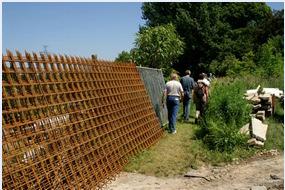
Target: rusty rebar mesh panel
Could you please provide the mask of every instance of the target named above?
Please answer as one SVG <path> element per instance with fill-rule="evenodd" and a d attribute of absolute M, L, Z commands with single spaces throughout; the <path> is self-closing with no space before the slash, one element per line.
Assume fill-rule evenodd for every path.
<path fill-rule="evenodd" d="M 100 189 L 119 172 L 120 172 L 130 156 L 156 143 L 163 133 L 148 96 L 135 65 L 131 64 L 116 64 L 102 61 L 97 62 L 84 58 L 64 56 L 49 56 L 25 53 L 24 57 L 18 52 L 14 56 L 9 50 L 6 55 L 2 57 L 2 102 L 3 166 L 2 189 Z"/>

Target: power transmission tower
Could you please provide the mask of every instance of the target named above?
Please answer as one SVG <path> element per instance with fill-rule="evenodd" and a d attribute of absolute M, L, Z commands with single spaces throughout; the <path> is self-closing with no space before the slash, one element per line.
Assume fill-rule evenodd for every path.
<path fill-rule="evenodd" d="M 48 45 L 43 45 L 43 51 L 39 52 L 45 54 L 47 56 L 49 53 L 47 50 Z"/>

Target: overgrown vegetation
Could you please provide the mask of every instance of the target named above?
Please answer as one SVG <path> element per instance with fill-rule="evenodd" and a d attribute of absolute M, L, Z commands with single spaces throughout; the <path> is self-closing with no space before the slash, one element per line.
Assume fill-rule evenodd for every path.
<path fill-rule="evenodd" d="M 248 158 L 260 151 L 265 150 L 277 149 L 282 152 L 284 148 L 284 128 L 283 124 L 284 112 L 283 107 L 277 101 L 275 114 L 265 121 L 269 125 L 267 133 L 267 139 L 263 148 L 258 148 L 247 145 L 248 136 L 241 135 L 238 131 L 245 124 L 250 121 L 249 116 L 251 109 L 243 98 L 246 89 L 256 88 L 259 84 L 263 87 L 274 87 L 283 89 L 283 78 L 279 77 L 262 78 L 257 76 L 248 75 L 246 76 L 237 78 L 227 77 L 217 79 L 212 82 L 210 98 L 208 106 L 204 120 L 198 125 L 193 124 L 195 111 L 195 106 L 191 105 L 191 119 L 192 123 L 182 123 L 182 120 L 178 119 L 176 135 L 165 135 L 158 144 L 138 155 L 134 157 L 126 167 L 126 171 L 133 172 L 137 172 L 149 175 L 162 176 L 172 176 L 184 174 L 191 168 L 195 169 L 205 164 L 220 165 L 236 160 L 240 160 Z"/>
<path fill-rule="evenodd" d="M 284 109 L 278 102 L 275 114 L 264 122 L 270 124 L 267 133 L 267 139 L 263 148 L 257 149 L 246 145 L 248 137 L 239 133 L 239 129 L 245 124 L 249 122 L 251 109 L 243 97 L 246 90 L 256 88 L 257 86 L 284 89 L 284 51 L 284 35 L 283 26 L 284 10 L 273 11 L 264 3 L 160 3 L 152 2 L 143 4 L 142 8 L 143 16 L 147 24 L 139 30 L 138 38 L 146 31 L 154 30 L 158 31 L 158 27 L 171 26 L 177 38 L 183 42 L 184 51 L 179 51 L 173 59 L 179 61 L 168 61 L 164 57 L 167 53 L 158 53 L 160 48 L 166 47 L 160 41 L 164 41 L 166 36 L 163 32 L 155 32 L 154 38 L 146 35 L 147 42 L 131 50 L 130 54 L 134 59 L 135 51 L 137 57 L 148 53 L 148 59 L 137 60 L 137 64 L 150 67 L 163 68 L 168 71 L 175 70 L 183 74 L 186 69 L 190 69 L 195 77 L 202 72 L 213 72 L 215 76 L 222 77 L 212 83 L 210 97 L 205 116 L 198 125 L 181 123 L 177 124 L 178 132 L 175 136 L 165 135 L 157 145 L 135 157 L 126 168 L 127 171 L 136 171 L 150 175 L 165 176 L 181 174 L 191 167 L 195 168 L 204 162 L 216 165 L 226 162 L 230 162 L 236 158 L 241 159 L 248 157 L 263 149 L 277 149 L 283 152 L 284 144 L 284 119 Z M 151 60 L 144 64 L 143 60 Z M 156 59 L 160 55 L 163 59 Z M 192 118 L 195 113 L 192 109 Z M 136 39 L 137 45 L 140 39 Z M 168 72 L 164 72 L 166 78 Z"/>
<path fill-rule="evenodd" d="M 245 90 L 244 86 L 241 82 L 237 81 L 230 81 L 226 83 L 222 82 L 214 83 L 212 87 L 211 96 L 206 111 L 205 116 L 201 122 L 201 129 L 197 131 L 197 136 L 203 139 L 203 141 L 209 148 L 214 150 L 232 152 L 237 147 L 244 145 L 246 142 L 246 137 L 238 132 L 241 127 L 249 121 L 251 109 L 247 103 L 245 99 L 243 99 L 243 94 Z"/>

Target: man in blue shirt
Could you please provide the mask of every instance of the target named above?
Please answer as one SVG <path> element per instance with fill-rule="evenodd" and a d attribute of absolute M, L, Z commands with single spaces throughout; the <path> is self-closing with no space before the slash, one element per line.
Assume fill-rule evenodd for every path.
<path fill-rule="evenodd" d="M 192 90 L 193 90 L 195 86 L 195 82 L 193 78 L 191 76 L 190 78 L 191 72 L 190 70 L 186 70 L 185 72 L 185 76 L 181 78 L 180 82 L 182 86 L 184 92 L 183 105 L 183 117 L 184 121 L 189 121 L 190 109 L 191 102 L 192 96 Z"/>

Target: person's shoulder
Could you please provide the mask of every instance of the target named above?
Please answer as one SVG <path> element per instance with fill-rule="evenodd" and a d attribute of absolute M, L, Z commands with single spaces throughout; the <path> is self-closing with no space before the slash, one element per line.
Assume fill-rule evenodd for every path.
<path fill-rule="evenodd" d="M 202 80 L 203 82 L 206 86 L 210 86 L 210 82 L 206 79 L 205 78 Z"/>
<path fill-rule="evenodd" d="M 173 80 L 168 82 L 170 83 L 168 84 L 179 85 L 177 84 L 181 85 L 180 81 Z"/>
<path fill-rule="evenodd" d="M 176 85 L 182 86 L 182 85 L 179 81 L 175 81 Z"/>
<path fill-rule="evenodd" d="M 165 83 L 167 84 L 165 85 L 169 85 L 171 82 L 171 81 L 169 81 Z"/>

